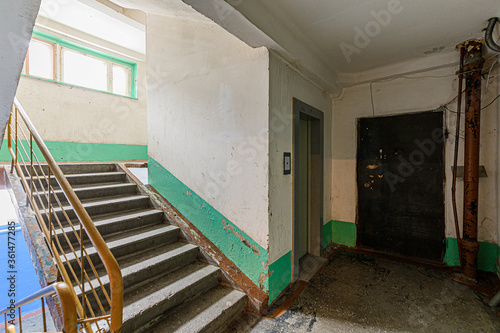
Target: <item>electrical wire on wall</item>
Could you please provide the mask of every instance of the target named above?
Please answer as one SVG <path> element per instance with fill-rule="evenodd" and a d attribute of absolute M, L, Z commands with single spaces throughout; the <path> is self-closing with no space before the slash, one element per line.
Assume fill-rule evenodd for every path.
<path fill-rule="evenodd" d="M 461 238 L 458 218 L 458 214 L 456 196 L 457 173 L 458 163 L 458 159 L 460 136 L 461 112 L 462 98 L 463 90 L 462 92 L 463 84 L 463 72 L 465 52 L 463 48 L 460 48 L 460 57 L 458 81 L 458 86 L 456 127 L 456 132 L 454 146 L 454 154 L 453 173 L 451 193 L 452 195 L 452 204 L 454 219 L 455 229 L 460 263 L 461 267 L 463 263 L 462 258 L 462 253 L 460 244 Z"/>
<path fill-rule="evenodd" d="M 382 79 L 373 81 L 369 83 L 370 95 L 371 104 L 372 110 L 372 115 L 375 116 L 375 110 L 373 88 L 373 84 L 378 83 L 384 83 L 400 79 L 415 80 L 429 78 L 441 78 L 454 77 L 457 75 L 455 74 L 440 75 L 436 75 L 416 76 L 416 77 L 405 75 L 401 75 L 397 76 L 387 79 Z M 500 76 L 500 74 L 490 77 L 492 71 L 494 66 L 499 64 L 498 59 L 499 61 L 499 55 L 495 55 L 487 59 L 486 61 L 496 58 L 492 65 L 488 69 L 488 77 L 487 82 L 496 77 Z M 451 112 L 456 113 L 456 111 L 450 110 L 447 106 L 452 103 L 458 98 L 458 93 L 455 97 L 448 102 L 440 106 L 440 108 L 445 108 Z M 496 99 L 500 98 L 500 95 L 499 95 L 489 104 L 482 109 L 485 109 L 496 101 Z M 461 74 L 466 74 L 474 71 L 469 71 L 468 72 L 464 72 Z"/>
<path fill-rule="evenodd" d="M 487 59 L 486 62 L 494 58 L 496 58 L 495 60 L 486 71 L 488 74 L 484 91 L 482 98 L 483 100 L 486 94 L 489 85 L 489 81 L 490 83 L 492 78 L 493 79 L 500 76 L 500 74 L 491 77 L 491 74 L 494 67 L 499 64 L 499 55 L 495 55 Z M 457 113 L 457 111 L 452 110 L 448 108 L 448 105 L 454 102 L 458 97 L 458 95 L 448 102 L 440 106 L 445 109 L 452 113 Z M 500 95 L 498 95 L 489 103 L 485 106 L 482 107 L 481 110 L 485 110 L 486 109 L 490 106 L 497 100 L 500 98 Z M 468 72 L 464 72 L 465 75 Z"/>
<path fill-rule="evenodd" d="M 440 76 L 429 75 L 423 76 L 413 77 L 406 75 L 402 75 L 387 79 L 376 80 L 369 83 L 371 105 L 372 109 L 372 115 L 375 116 L 375 110 L 373 88 L 373 84 L 377 83 L 381 83 L 388 82 L 399 79 L 407 79 L 411 80 L 413 79 L 436 78 L 444 78 L 449 77 L 456 76 L 456 74 L 452 74 L 448 75 L 444 75 Z M 491 18 L 488 22 L 488 27 L 486 28 L 485 39 L 487 45 L 492 51 L 496 52 L 500 52 L 500 46 L 494 41 L 493 36 L 493 32 L 496 25 L 500 20 L 497 18 Z M 499 64 L 499 56 L 495 55 L 487 59 L 486 62 L 494 58 L 496 58 L 492 65 L 488 68 L 488 75 L 486 81 L 485 90 L 483 95 L 483 99 L 486 94 L 489 84 L 490 80 L 500 76 L 500 74 L 492 77 L 491 76 L 492 71 L 495 65 Z M 440 106 L 445 108 L 451 112 L 456 113 L 456 111 L 450 110 L 447 106 L 456 100 L 460 94 L 460 93 L 447 103 Z M 481 111 L 492 105 L 500 96 L 499 94 L 487 105 L 482 108 Z M 471 72 L 464 72 L 461 74 L 466 74 Z"/>

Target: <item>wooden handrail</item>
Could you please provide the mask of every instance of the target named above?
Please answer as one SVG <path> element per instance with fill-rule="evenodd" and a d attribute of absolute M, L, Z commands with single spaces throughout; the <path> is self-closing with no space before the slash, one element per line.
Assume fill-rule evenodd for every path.
<path fill-rule="evenodd" d="M 14 100 L 13 112 L 11 118 L 15 116 L 16 132 L 17 128 L 18 115 L 22 118 L 34 141 L 35 141 L 47 164 L 52 173 L 79 220 L 84 227 L 87 235 L 103 263 L 109 277 L 111 300 L 111 306 L 110 313 L 111 317 L 110 332 L 115 333 L 121 332 L 121 328 L 123 319 L 123 280 L 120 268 L 115 258 L 96 227 L 55 160 L 49 151 L 41 137 L 17 99 Z M 11 133 L 12 131 L 9 125 L 9 149 L 13 158 L 13 166 L 18 164 L 17 157 L 17 146 L 15 155 L 12 148 Z M 81 316 L 84 316 L 82 305 L 78 301 L 77 309 Z M 65 281 L 70 282 L 69 277 L 66 272 L 61 272 Z M 75 298 L 76 294 L 73 288 L 71 297 Z M 55 258 L 61 268 L 60 258 Z M 57 252 L 55 247 L 51 245 L 51 250 Z M 38 213 L 38 219 L 42 216 Z"/>
<path fill-rule="evenodd" d="M 77 333 L 78 319 L 76 305 L 69 285 L 63 282 L 59 282 L 48 286 L 31 295 L 26 297 L 15 303 L 14 307 L 9 307 L 0 311 L 0 316 L 4 315 L 11 311 L 33 302 L 42 298 L 56 294 L 58 295 L 63 313 L 63 317 L 64 333 Z M 6 327 L 7 332 L 15 332 L 14 326 L 12 325 Z M 19 318 L 19 322 L 23 319 Z"/>

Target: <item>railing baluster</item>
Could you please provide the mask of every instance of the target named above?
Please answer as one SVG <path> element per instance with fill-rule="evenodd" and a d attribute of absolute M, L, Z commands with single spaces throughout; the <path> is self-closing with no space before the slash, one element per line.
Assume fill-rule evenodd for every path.
<path fill-rule="evenodd" d="M 78 325 L 77 304 L 73 295 L 73 288 L 66 283 L 61 283 L 57 282 L 50 285 L 16 302 L 13 307 L 9 307 L 2 309 L 0 307 L 0 315 L 4 314 L 5 320 L 5 332 L 10 333 L 15 333 L 16 331 L 14 325 L 9 325 L 7 319 L 7 314 L 18 309 L 19 317 L 19 324 L 20 332 L 23 332 L 21 307 L 31 303 L 40 299 L 42 302 L 42 308 L 44 332 L 47 332 L 47 328 L 45 310 L 45 304 L 44 304 L 46 297 L 57 294 L 60 303 L 63 316 L 62 320 L 63 328 L 61 333 L 67 332 L 68 333 L 78 333 Z"/>
<path fill-rule="evenodd" d="M 31 132 L 30 133 L 30 193 L 32 199 L 33 197 L 33 136 Z"/>
<path fill-rule="evenodd" d="M 22 320 L 21 307 L 18 308 L 19 316 L 19 321 L 20 333 L 24 332 L 23 331 L 22 326 Z"/>
<path fill-rule="evenodd" d="M 15 113 L 15 150 L 16 154 L 14 158 L 15 160 L 14 164 L 17 164 L 18 160 L 17 158 L 18 144 L 18 112 L 17 107 L 14 106 L 13 108 Z"/>
<path fill-rule="evenodd" d="M 47 326 L 45 310 L 45 304 L 43 296 L 41 299 L 42 306 L 43 322 L 43 326 L 44 332 L 47 332 Z"/>
<path fill-rule="evenodd" d="M 114 257 L 74 191 L 62 172 L 24 110 L 16 99 L 14 103 L 7 135 L 9 136 L 9 150 L 12 156 L 12 173 L 15 168 L 28 194 L 29 199 L 45 236 L 50 238 L 50 250 L 57 263 L 58 281 L 61 277 L 67 284 L 67 296 L 73 300 L 80 317 L 79 321 L 75 316 L 75 322 L 79 322 L 87 333 L 92 333 L 90 322 L 100 331 L 100 321 L 106 320 L 108 326 L 108 330 L 113 333 L 121 331 L 123 303 L 123 282 L 120 269 Z M 109 296 L 94 265 L 88 254 L 84 242 L 87 236 L 96 249 L 105 267 L 109 277 Z M 80 230 L 74 227 L 61 202 L 53 189 L 54 183 L 52 177 L 56 180 L 69 203 L 70 208 L 77 216 L 80 226 Z M 81 270 L 80 274 L 70 266 L 65 250 L 56 237 L 56 227 L 61 228 L 62 235 L 69 245 L 76 258 Z M 69 224 L 80 244 L 79 256 L 77 247 L 73 247 L 55 210 L 61 209 L 63 219 L 67 219 Z M 89 292 L 93 293 L 100 308 L 101 316 L 94 310 L 86 293 L 86 287 L 85 283 L 89 283 Z M 47 164 L 48 170 L 47 177 L 34 150 L 34 145 L 38 146 Z M 90 277 L 91 272 L 104 293 L 104 298 L 98 295 Z M 107 315 L 101 302 L 103 299 L 108 301 L 111 314 Z M 42 307 L 45 332 L 46 330 L 45 303 L 42 298 Z M 74 285 L 81 288 L 82 297 L 77 297 Z M 22 133 L 25 142 L 29 142 L 30 148 L 29 154 L 24 147 Z M 29 130 L 29 139 L 24 130 L 23 125 Z M 13 147 L 12 140 L 15 140 L 15 153 Z M 41 213 L 40 206 L 42 206 L 45 217 Z M 47 200 L 42 199 L 41 194 L 45 195 Z M 45 208 L 44 202 L 48 203 L 48 209 Z M 45 185 L 48 185 L 48 192 L 45 191 Z M 38 174 L 37 167 L 41 172 L 42 176 Z M 63 256 L 68 268 L 62 261 Z M 40 183 L 40 192 L 36 183 Z M 30 183 L 28 185 L 28 172 Z M 85 272 L 88 266 L 89 272 Z"/>
<path fill-rule="evenodd" d="M 48 220 L 49 224 L 50 244 L 52 249 L 53 243 L 53 233 L 52 218 L 52 214 L 51 195 L 52 188 L 51 185 L 51 169 L 49 165 L 48 168 L 48 200 L 49 216 Z"/>
<path fill-rule="evenodd" d="M 86 307 L 85 296 L 86 298 L 85 289 L 85 275 L 84 264 L 85 260 L 84 256 L 83 237 L 83 225 L 81 221 L 80 222 L 80 249 L 81 273 L 82 293 L 83 316 L 84 320 L 85 319 L 87 318 L 86 313 Z M 90 284 L 90 280 L 89 278 L 89 282 Z"/>
<path fill-rule="evenodd" d="M 13 123 L 12 125 L 13 119 L 13 112 L 11 112 L 11 114 L 9 118 L 7 129 L 8 133 L 8 148 L 9 152 L 12 152 L 12 139 L 13 141 L 12 134 L 12 129 Z M 13 173 L 14 169 L 14 158 L 12 159 L 11 168 L 11 174 Z M 13 111 L 14 106 L 13 104 L 12 111 Z"/>

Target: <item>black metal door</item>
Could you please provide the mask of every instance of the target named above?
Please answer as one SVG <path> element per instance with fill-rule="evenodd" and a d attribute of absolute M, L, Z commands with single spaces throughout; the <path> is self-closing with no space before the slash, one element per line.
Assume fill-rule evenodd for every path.
<path fill-rule="evenodd" d="M 359 245 L 379 251 L 410 257 L 441 262 L 444 251 L 445 229 L 444 214 L 444 194 L 443 190 L 444 176 L 443 125 L 443 112 L 425 112 L 424 113 L 385 117 L 359 119 L 359 133 L 357 171 L 358 193 L 358 219 Z"/>

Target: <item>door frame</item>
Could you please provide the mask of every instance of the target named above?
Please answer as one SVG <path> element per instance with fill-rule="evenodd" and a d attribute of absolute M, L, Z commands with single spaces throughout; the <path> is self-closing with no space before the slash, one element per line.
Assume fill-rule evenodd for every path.
<path fill-rule="evenodd" d="M 299 160 L 298 162 L 300 141 L 299 130 L 301 117 L 312 121 L 311 126 L 311 156 L 315 154 L 315 163 L 311 163 L 310 169 L 315 172 L 310 173 L 310 188 L 311 193 L 318 201 L 316 208 L 319 212 L 319 222 L 309 224 L 309 238 L 308 253 L 320 256 L 322 249 L 322 239 L 324 218 L 323 214 L 324 196 L 324 113 L 317 109 L 293 97 L 293 217 L 292 240 L 292 282 L 298 279 L 300 271 L 298 251 L 299 251 L 299 236 L 297 231 L 299 230 L 299 216 L 298 212 L 299 198 Z M 311 189 L 314 189 L 314 194 Z"/>
<path fill-rule="evenodd" d="M 385 118 L 403 116 L 407 116 L 434 113 L 442 113 L 442 122 L 443 138 L 442 155 L 443 163 L 442 167 L 443 173 L 443 187 L 442 196 L 443 210 L 443 227 L 442 236 L 443 240 L 446 240 L 446 216 L 447 212 L 446 203 L 446 188 L 447 184 L 446 171 L 446 153 L 447 155 L 446 146 L 446 137 L 447 133 L 446 122 L 446 112 L 437 109 L 435 110 L 415 111 L 389 114 L 384 115 L 370 116 L 356 118 L 356 134 L 357 138 L 356 151 L 356 231 L 358 236 L 356 240 L 356 247 L 367 249 L 370 251 L 380 253 L 385 253 L 371 248 L 364 245 L 361 238 L 362 231 L 361 228 L 359 199 L 358 186 L 359 186 L 358 177 L 359 163 L 358 165 L 361 143 L 361 138 L 360 123 L 362 119 L 377 118 Z M 394 253 L 390 253 L 391 256 L 403 258 L 407 259 L 409 257 Z M 443 242 L 442 253 L 444 257 L 447 248 Z M 418 261 L 429 261 L 435 265 L 436 261 L 430 261 L 427 259 L 419 258 Z"/>

